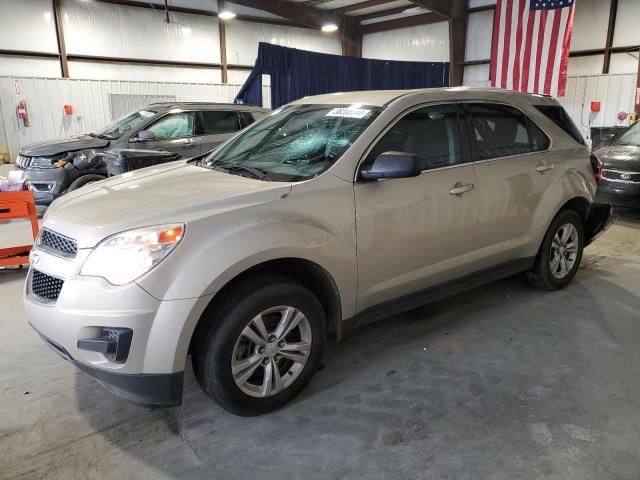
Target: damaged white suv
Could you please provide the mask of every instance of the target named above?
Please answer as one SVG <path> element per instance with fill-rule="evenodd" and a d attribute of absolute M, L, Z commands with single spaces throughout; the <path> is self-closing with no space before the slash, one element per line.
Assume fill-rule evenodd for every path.
<path fill-rule="evenodd" d="M 344 322 L 361 316 L 369 320 L 403 311 L 448 294 L 524 271 L 534 286 L 553 290 L 566 286 L 579 267 L 583 248 L 610 220 L 609 206 L 594 204 L 596 182 L 587 147 L 562 109 L 553 99 L 494 90 L 457 88 L 449 89 L 340 93 L 302 99 L 275 111 L 230 140 L 202 161 L 183 161 L 128 173 L 84 187 L 56 201 L 48 212 L 34 250 L 25 290 L 27 319 L 48 345 L 113 391 L 137 403 L 167 407 L 181 403 L 183 374 L 190 353 L 197 379 L 206 393 L 232 412 L 243 415 L 261 414 L 283 405 L 301 391 L 318 369 L 327 336 L 340 337 Z"/>

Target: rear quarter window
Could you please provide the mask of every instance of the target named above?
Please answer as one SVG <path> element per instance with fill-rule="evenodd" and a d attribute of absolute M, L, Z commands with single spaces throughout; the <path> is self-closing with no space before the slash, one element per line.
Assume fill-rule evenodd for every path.
<path fill-rule="evenodd" d="M 552 121 L 566 133 L 580 144 L 585 145 L 586 144 L 580 132 L 573 121 L 562 106 L 556 105 L 542 105 L 534 107 Z"/>

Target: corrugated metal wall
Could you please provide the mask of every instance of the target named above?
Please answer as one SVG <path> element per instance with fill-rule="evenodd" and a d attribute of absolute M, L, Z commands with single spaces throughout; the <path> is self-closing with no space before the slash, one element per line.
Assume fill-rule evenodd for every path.
<path fill-rule="evenodd" d="M 130 110 L 138 108 L 140 100 L 146 98 L 171 99 L 177 101 L 207 101 L 232 102 L 241 85 L 231 84 L 168 83 L 137 81 L 113 81 L 37 78 L 0 77 L 0 144 L 6 144 L 13 160 L 17 154 L 21 146 L 41 140 L 67 137 L 75 134 L 92 132 L 105 126 L 113 120 L 113 116 L 122 112 L 111 112 L 113 101 L 112 95 L 119 94 L 118 110 L 127 109 L 126 105 L 122 107 L 122 98 L 131 100 Z M 21 126 L 17 120 L 15 111 L 17 103 L 22 100 L 27 102 L 30 123 L 30 127 Z M 66 103 L 73 106 L 73 116 L 67 118 L 63 113 L 63 107 Z M 266 86 L 263 93 L 266 105 L 270 104 L 270 90 Z"/>
<path fill-rule="evenodd" d="M 568 112 L 585 137 L 587 137 L 590 125 L 594 127 L 613 126 L 629 126 L 629 119 L 621 120 L 617 118 L 619 112 L 629 113 L 634 111 L 636 78 L 635 74 L 627 74 L 613 75 L 604 75 L 568 77 L 566 96 L 557 99 Z M 591 101 L 599 101 L 601 105 L 601 112 L 591 115 Z"/>

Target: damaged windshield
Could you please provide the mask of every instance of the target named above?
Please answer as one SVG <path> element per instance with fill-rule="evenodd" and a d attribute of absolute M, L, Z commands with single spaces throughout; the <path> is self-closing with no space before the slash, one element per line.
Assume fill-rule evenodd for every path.
<path fill-rule="evenodd" d="M 343 154 L 378 115 L 382 108 L 358 104 L 354 105 L 321 105 L 296 105 L 284 107 L 273 112 L 225 144 L 203 160 L 200 165 L 205 167 L 263 180 L 282 181 L 301 181 L 315 177 L 327 169 Z"/>
<path fill-rule="evenodd" d="M 140 124 L 156 114 L 156 112 L 146 110 L 142 110 L 124 117 L 111 124 L 101 131 L 92 135 L 96 137 L 111 140 L 116 139 L 128 132 L 129 132 L 138 127 Z"/>

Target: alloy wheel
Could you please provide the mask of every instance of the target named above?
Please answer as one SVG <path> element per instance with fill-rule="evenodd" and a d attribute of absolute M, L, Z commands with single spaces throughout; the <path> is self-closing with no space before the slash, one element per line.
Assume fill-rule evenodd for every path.
<path fill-rule="evenodd" d="M 561 279 L 567 276 L 572 270 L 575 264 L 578 255 L 579 239 L 579 233 L 575 226 L 571 223 L 566 223 L 559 227 L 554 236 L 552 241 L 549 262 L 551 273 L 556 278 Z"/>
<path fill-rule="evenodd" d="M 312 343 L 312 333 L 309 321 L 301 311 L 292 306 L 276 306 L 263 311 L 250 320 L 235 343 L 231 361 L 231 373 L 236 384 L 242 392 L 253 397 L 263 398 L 273 396 L 285 389 L 295 381 L 302 372 L 309 357 Z"/>

